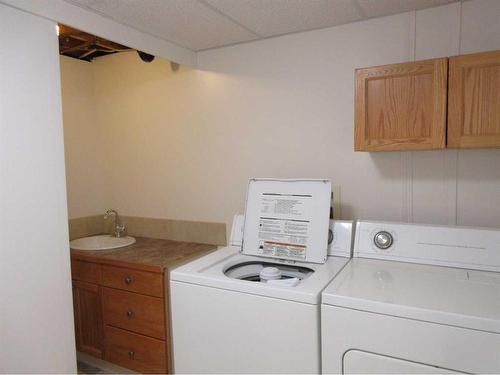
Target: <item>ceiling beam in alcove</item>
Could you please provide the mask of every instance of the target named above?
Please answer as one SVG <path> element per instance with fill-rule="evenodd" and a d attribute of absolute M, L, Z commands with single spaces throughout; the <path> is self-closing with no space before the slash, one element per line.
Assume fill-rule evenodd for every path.
<path fill-rule="evenodd" d="M 63 55 L 87 61 L 91 61 L 97 57 L 115 53 L 133 50 L 131 48 L 85 32 L 76 29 L 59 23 L 59 50 L 61 55 Z"/>

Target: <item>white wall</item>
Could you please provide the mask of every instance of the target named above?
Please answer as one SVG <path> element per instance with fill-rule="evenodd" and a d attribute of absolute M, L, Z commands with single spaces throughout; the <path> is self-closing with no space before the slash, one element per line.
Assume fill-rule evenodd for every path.
<path fill-rule="evenodd" d="M 375 19 L 321 30 L 290 35 L 198 53 L 198 71 L 185 68 L 173 73 L 167 62 L 158 60 L 148 65 L 141 62 L 132 54 L 119 54 L 98 59 L 92 63 L 95 75 L 97 119 L 106 149 L 107 202 L 124 214 L 177 219 L 230 222 L 234 213 L 243 211 L 247 180 L 251 177 L 326 177 L 341 187 L 342 217 L 491 226 L 500 227 L 500 177 L 500 150 L 456 150 L 378 153 L 353 153 L 354 68 L 500 48 L 500 2 L 495 0 L 473 0 L 436 8 Z"/>
<path fill-rule="evenodd" d="M 0 373 L 68 373 L 76 371 L 66 207 L 62 122 L 61 115 L 58 46 L 54 23 L 0 4 L 0 233 L 0 273 L 1 277 L 0 328 Z"/>

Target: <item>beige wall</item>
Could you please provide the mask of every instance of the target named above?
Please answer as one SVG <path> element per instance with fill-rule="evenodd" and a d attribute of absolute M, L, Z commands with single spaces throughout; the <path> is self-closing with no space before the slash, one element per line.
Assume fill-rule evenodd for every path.
<path fill-rule="evenodd" d="M 68 212 L 70 218 L 87 216 L 102 212 L 107 201 L 106 192 L 108 185 L 105 177 L 103 161 L 106 157 L 102 134 L 103 130 L 96 120 L 96 109 L 94 73 L 93 67 L 90 63 L 63 56 L 60 59 L 62 88 L 66 173 L 68 197 Z"/>
<path fill-rule="evenodd" d="M 230 222 L 234 213 L 243 211 L 247 180 L 251 177 L 327 177 L 341 188 L 342 217 L 472 225 L 500 226 L 500 150 L 456 150 L 379 153 L 353 153 L 353 74 L 354 68 L 500 48 L 499 2 L 495 0 L 475 0 L 437 8 L 391 16 L 332 28 L 280 37 L 202 52 L 198 54 L 199 71 L 185 68 L 173 72 L 169 63 L 158 59 L 150 64 L 143 63 L 132 53 L 103 57 L 90 64 L 94 74 L 95 109 L 98 140 L 87 136 L 87 150 L 101 150 L 103 178 L 95 181 L 105 192 L 105 203 L 128 215 L 190 220 Z M 87 202 L 90 206 L 100 199 L 73 193 L 78 191 L 69 185 L 69 200 Z M 71 209 L 82 203 L 70 203 L 70 216 L 77 216 Z M 92 168 L 81 168 L 83 178 Z"/>

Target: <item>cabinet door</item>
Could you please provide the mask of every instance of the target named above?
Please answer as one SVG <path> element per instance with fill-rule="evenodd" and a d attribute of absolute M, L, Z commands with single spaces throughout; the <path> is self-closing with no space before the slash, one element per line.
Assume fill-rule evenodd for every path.
<path fill-rule="evenodd" d="M 500 147 L 500 51 L 488 52 L 450 57 L 448 124 L 448 147 L 457 148 L 469 148 Z"/>
<path fill-rule="evenodd" d="M 382 151 L 436 149 L 445 148 L 446 126 L 447 68 L 447 57 L 429 60 L 388 65 L 356 70 L 355 117 L 355 151 Z"/>
<path fill-rule="evenodd" d="M 103 338 L 102 313 L 100 295 L 100 289 L 98 285 L 88 283 L 74 280 L 73 283 L 73 296 L 74 312 L 75 328 L 76 346 L 77 350 L 102 358 Z"/>

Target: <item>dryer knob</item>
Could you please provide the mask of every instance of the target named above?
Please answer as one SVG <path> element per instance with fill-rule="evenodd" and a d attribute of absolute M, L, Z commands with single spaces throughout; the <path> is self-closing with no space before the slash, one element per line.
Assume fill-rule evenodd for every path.
<path fill-rule="evenodd" d="M 393 237 L 389 232 L 385 231 L 381 231 L 377 233 L 376 233 L 374 237 L 374 243 L 377 248 L 385 250 L 392 246 L 393 242 Z"/>

